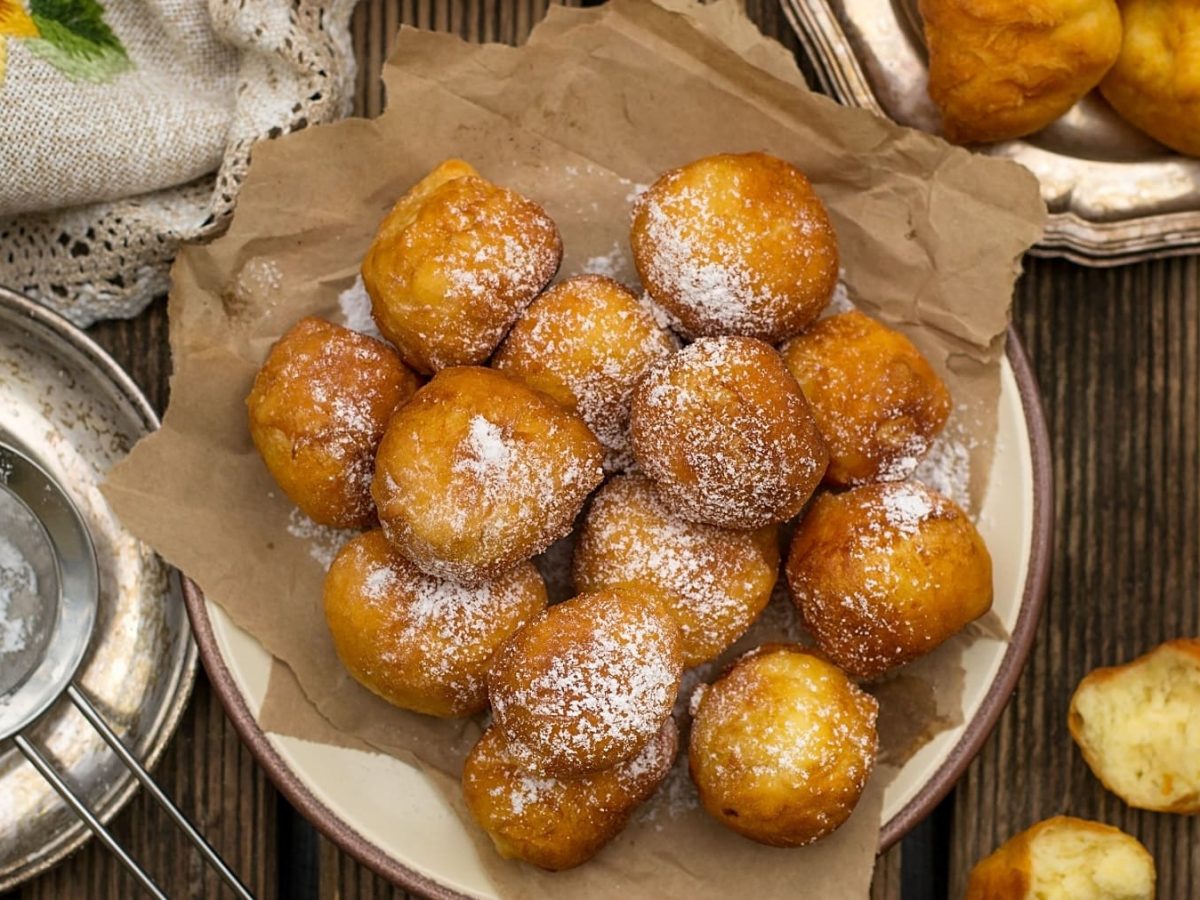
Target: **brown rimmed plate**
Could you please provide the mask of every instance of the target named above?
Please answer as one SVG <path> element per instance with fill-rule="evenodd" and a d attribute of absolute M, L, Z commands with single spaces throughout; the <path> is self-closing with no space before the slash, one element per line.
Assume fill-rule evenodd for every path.
<path fill-rule="evenodd" d="M 462 824 L 420 772 L 392 758 L 303 741 L 263 731 L 256 718 L 266 692 L 271 660 L 268 654 L 188 582 L 185 597 L 204 665 L 235 726 L 282 793 L 331 840 L 381 875 L 418 893 L 438 897 L 491 897 L 486 876 Z M 1011 636 L 1011 641 L 977 640 L 966 650 L 962 724 L 944 731 L 908 760 L 885 792 L 881 851 L 899 840 L 947 794 L 991 732 L 1018 679 L 1033 640 L 1046 586 L 1052 549 L 1052 472 L 1047 433 L 1036 383 L 1018 339 L 1009 330 L 1007 358 L 1002 366 L 996 454 L 989 487 L 978 524 L 993 554 L 996 584 L 995 612 Z"/>

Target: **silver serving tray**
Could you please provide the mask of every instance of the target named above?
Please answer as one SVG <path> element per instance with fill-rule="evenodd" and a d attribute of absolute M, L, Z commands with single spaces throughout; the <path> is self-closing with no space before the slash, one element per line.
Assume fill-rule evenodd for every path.
<path fill-rule="evenodd" d="M 94 634 L 76 679 L 127 746 L 149 766 L 160 756 L 184 709 L 194 681 L 197 653 L 182 601 L 178 575 L 120 525 L 98 489 L 105 472 L 159 423 L 152 409 L 128 376 L 81 331 L 17 294 L 0 288 L 0 434 L 57 477 L 84 516 L 97 551 L 101 590 Z M 47 868 L 84 843 L 92 834 L 9 742 L 0 742 L 0 893 Z M 102 820 L 109 820 L 131 797 L 138 783 L 64 696 L 25 735 L 46 755 Z"/>
<path fill-rule="evenodd" d="M 1064 257 L 1085 265 L 1105 266 L 1200 251 L 1200 160 L 1175 154 L 1123 122 L 1098 94 L 1092 93 L 1051 126 L 1030 137 L 979 148 L 983 153 L 1020 162 L 1038 177 L 1050 215 L 1042 242 L 1032 251 L 1035 255 Z M 933 133 L 940 133 L 939 115 L 927 92 L 927 55 L 916 0 L 781 0 L 783 9 L 814 64 L 823 89 L 843 103 L 872 110 L 899 123 Z"/>

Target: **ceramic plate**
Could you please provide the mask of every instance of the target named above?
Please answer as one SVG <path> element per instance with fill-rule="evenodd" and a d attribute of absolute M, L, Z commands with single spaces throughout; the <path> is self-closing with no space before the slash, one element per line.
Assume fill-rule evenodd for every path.
<path fill-rule="evenodd" d="M 457 816 L 419 771 L 390 757 L 317 744 L 263 732 L 255 721 L 267 689 L 271 658 L 257 642 L 238 628 L 191 584 L 184 591 L 203 661 L 237 728 L 288 800 L 342 848 L 391 880 L 434 897 L 494 897 L 474 845 Z M 898 840 L 948 792 L 991 731 L 1016 682 L 1031 645 L 1045 587 L 1051 550 L 1051 468 L 1046 431 L 1035 382 L 1019 343 L 1010 330 L 1007 357 L 1002 366 L 996 450 L 990 484 L 979 516 L 979 527 L 995 560 L 995 612 L 1013 637 L 1009 643 L 986 639 L 974 641 L 964 655 L 963 724 L 940 734 L 907 761 L 885 793 L 881 850 Z"/>

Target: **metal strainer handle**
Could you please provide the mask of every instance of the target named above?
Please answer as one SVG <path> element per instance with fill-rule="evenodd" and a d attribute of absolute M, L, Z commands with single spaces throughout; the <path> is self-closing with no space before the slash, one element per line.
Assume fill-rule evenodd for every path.
<path fill-rule="evenodd" d="M 0 485 L 29 509 L 51 543 L 58 572 L 59 601 L 56 625 L 44 658 L 16 689 L 3 697 L 9 715 L 0 717 L 0 740 L 10 737 L 26 759 L 153 897 L 168 900 L 160 888 L 109 832 L 94 813 L 22 731 L 45 713 L 64 693 L 140 784 L 164 809 L 239 900 L 255 900 L 250 892 L 168 797 L 73 680 L 90 640 L 99 596 L 96 554 L 87 524 L 65 490 L 52 475 L 19 450 L 8 444 L 0 433 Z"/>
<path fill-rule="evenodd" d="M 192 844 L 240 900 L 254 900 L 253 896 L 228 866 L 128 749 L 76 684 L 72 682 L 64 692 L 82 715 L 105 741 L 131 773 L 170 816 Z M 20 733 L 13 736 L 14 744 L 30 763 L 47 781 L 79 817 L 153 897 L 163 900 L 169 899 L 145 871 L 128 853 L 36 748 Z"/>

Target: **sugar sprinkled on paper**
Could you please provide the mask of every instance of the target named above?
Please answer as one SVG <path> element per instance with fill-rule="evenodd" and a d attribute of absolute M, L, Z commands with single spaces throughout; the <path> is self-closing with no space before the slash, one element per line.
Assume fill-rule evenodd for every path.
<path fill-rule="evenodd" d="M 288 519 L 287 530 L 290 535 L 307 542 L 309 556 L 327 570 L 343 544 L 355 535 L 355 531 L 344 529 L 336 529 L 316 523 L 298 509 L 293 508 Z"/>
<path fill-rule="evenodd" d="M 339 294 L 338 300 L 344 326 L 354 331 L 376 338 L 382 338 L 371 313 L 372 305 L 371 299 L 365 288 L 361 275 L 359 275 L 351 286 Z"/>

